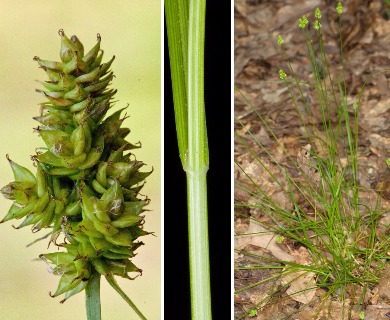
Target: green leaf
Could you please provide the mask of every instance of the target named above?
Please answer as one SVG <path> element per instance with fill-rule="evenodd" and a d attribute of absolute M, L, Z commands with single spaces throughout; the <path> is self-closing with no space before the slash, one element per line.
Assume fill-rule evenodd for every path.
<path fill-rule="evenodd" d="M 187 70 L 188 34 L 188 1 L 181 1 L 165 0 L 165 14 L 167 27 L 170 64 L 172 83 L 172 87 L 174 103 L 176 127 L 180 157 L 183 167 L 185 164 L 185 158 L 188 148 L 188 124 L 187 87 Z"/>

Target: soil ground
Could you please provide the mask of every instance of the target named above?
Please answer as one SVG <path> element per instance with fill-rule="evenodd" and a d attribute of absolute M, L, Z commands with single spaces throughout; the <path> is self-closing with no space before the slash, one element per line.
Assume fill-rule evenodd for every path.
<path fill-rule="evenodd" d="M 242 97 L 243 95 L 268 124 L 292 155 L 296 156 L 305 144 L 302 134 L 302 123 L 295 110 L 288 91 L 278 78 L 279 69 L 287 70 L 286 62 L 277 43 L 277 35 L 282 35 L 285 41 L 287 54 L 295 71 L 302 81 L 311 82 L 313 76 L 305 42 L 297 21 L 305 14 L 310 21 L 314 21 L 314 9 L 320 7 L 322 15 L 321 20 L 326 53 L 330 64 L 331 73 L 340 74 L 340 54 L 338 20 L 335 1 L 309 0 L 272 1 L 250 0 L 235 0 L 234 22 L 235 58 L 235 116 L 241 123 L 235 122 L 236 135 L 251 147 L 256 155 L 265 159 L 265 154 L 246 132 L 250 131 L 273 155 L 279 155 L 279 163 L 285 162 L 276 142 L 268 134 L 255 112 Z M 390 7 L 382 1 L 349 0 L 344 6 L 342 18 L 342 37 L 348 100 L 356 102 L 363 83 L 367 83 L 362 95 L 359 125 L 359 184 L 382 198 L 382 208 L 385 212 L 385 235 L 389 236 L 390 171 L 386 165 L 386 159 L 390 157 L 390 20 Z M 283 299 L 265 308 L 260 308 L 250 316 L 246 315 L 243 319 L 314 319 L 314 303 L 302 310 L 302 303 L 292 299 L 284 292 L 277 292 Z M 383 292 L 390 285 L 390 270 L 385 269 L 378 285 L 372 287 L 364 305 L 365 319 L 390 319 L 390 294 Z M 265 293 L 274 291 L 281 284 L 276 282 L 265 283 L 235 294 L 235 316 L 238 320 L 245 311 L 250 310 Z M 235 290 L 239 289 L 271 276 L 272 270 L 235 270 Z M 250 216 L 261 219 L 261 213 L 237 205 L 235 212 L 235 234 L 247 233 Z M 246 169 L 250 167 L 253 157 L 237 138 L 235 144 L 235 162 Z M 258 263 L 248 254 L 235 254 L 235 266 L 240 267 Z M 235 204 L 248 204 L 251 200 L 250 193 L 235 188 Z M 328 315 L 328 319 L 342 319 L 340 302 L 334 301 L 332 311 Z M 244 250 L 261 255 L 272 254 L 253 243 L 248 243 Z M 245 177 L 236 165 L 235 170 L 235 183 L 245 183 Z M 308 89 L 304 94 L 316 108 L 315 93 Z M 261 184 L 267 181 L 264 170 L 258 170 L 257 184 Z M 320 115 L 314 112 L 314 120 L 321 132 Z M 275 163 L 268 162 L 270 170 L 276 174 L 278 170 Z M 351 315 L 351 319 L 360 319 L 357 312 Z M 317 319 L 327 319 L 324 313 Z M 372 76 L 378 69 L 383 71 Z M 316 296 L 323 294 L 318 289 Z"/>

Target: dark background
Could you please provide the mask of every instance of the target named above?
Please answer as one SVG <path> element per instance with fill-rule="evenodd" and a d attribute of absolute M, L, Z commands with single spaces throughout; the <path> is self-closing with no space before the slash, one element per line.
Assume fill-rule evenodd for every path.
<path fill-rule="evenodd" d="M 208 1 L 206 7 L 205 72 L 205 98 L 206 116 L 210 156 L 210 167 L 208 173 L 208 204 L 210 248 L 212 304 L 213 319 L 231 319 L 231 313 L 231 163 L 231 31 L 231 4 L 226 2 L 221 3 Z M 164 120 L 164 228 L 164 305 L 166 319 L 190 319 L 190 304 L 187 223 L 186 183 L 185 175 L 180 162 L 176 136 L 170 74 L 168 46 L 165 31 Z"/>

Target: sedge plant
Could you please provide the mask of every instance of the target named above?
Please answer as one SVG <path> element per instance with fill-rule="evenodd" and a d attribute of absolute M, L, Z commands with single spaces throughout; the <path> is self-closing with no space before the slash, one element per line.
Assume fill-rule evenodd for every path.
<path fill-rule="evenodd" d="M 239 161 L 235 164 L 245 178 L 236 182 L 236 188 L 249 194 L 251 198 L 250 203 L 236 203 L 236 207 L 246 207 L 260 211 L 262 219 L 250 218 L 263 227 L 263 234 L 272 233 L 278 244 L 287 250 L 292 246 L 299 247 L 308 254 L 304 260 L 271 258 L 236 250 L 243 254 L 255 256 L 257 263 L 236 269 L 273 270 L 271 277 L 242 288 L 237 288 L 236 293 L 270 282 L 280 281 L 254 306 L 241 314 L 240 319 L 252 313 L 253 307 L 260 310 L 290 297 L 303 303 L 302 307 L 290 313 L 286 318 L 310 305 L 315 307 L 313 313 L 314 318 L 335 319 L 333 308 L 337 300 L 341 305 L 341 312 L 336 316 L 342 319 L 350 319 L 353 313 L 359 312 L 364 315 L 363 309 L 367 291 L 378 283 L 380 272 L 385 262 L 390 259 L 388 252 L 390 238 L 386 233 L 377 231 L 381 214 L 380 198 L 370 193 L 372 201 L 368 201 L 367 196 L 371 190 L 367 190 L 359 184 L 361 173 L 359 169 L 359 110 L 363 85 L 354 102 L 348 98 L 344 70 L 342 37 L 340 32 L 340 68 L 338 74 L 334 74 L 325 52 L 321 32 L 321 11 L 317 8 L 314 15 L 316 20 L 312 23 L 319 48 L 314 47 L 308 28 L 309 21 L 304 15 L 298 23 L 304 35 L 313 74 L 313 83 L 307 83 L 299 80 L 286 53 L 284 38 L 279 34 L 277 41 L 287 62 L 287 69 L 279 71 L 280 80 L 285 86 L 301 123 L 301 136 L 296 138 L 301 146 L 299 153 L 293 153 L 291 149 L 271 128 L 270 121 L 264 117 L 243 97 L 284 156 L 283 161 L 257 137 L 245 128 L 245 123 L 237 116 L 236 121 L 249 139 L 244 138 L 236 133 L 237 140 L 247 151 L 253 161 L 252 165 L 257 166 L 276 191 L 278 198 L 269 192 L 250 171 Z M 342 15 L 342 6 L 339 2 L 336 8 L 337 15 Z M 323 290 L 319 297 L 314 294 L 317 289 Z M 360 310 L 352 309 L 353 305 L 360 305 Z M 310 100 L 308 95 L 309 90 L 315 98 Z M 253 146 L 260 150 L 262 156 L 255 151 Z M 320 118 L 319 125 L 315 118 Z M 316 116 L 313 108 L 317 108 Z"/>
<path fill-rule="evenodd" d="M 41 254 L 40 258 L 46 263 L 50 272 L 60 277 L 58 286 L 52 297 L 64 295 L 61 304 L 74 295 L 85 290 L 87 320 L 101 320 L 100 285 L 102 275 L 142 320 L 146 318 L 116 282 L 115 276 L 133 280 L 143 271 L 130 261 L 135 255 L 135 250 L 143 244 L 138 238 L 150 234 L 143 229 L 145 206 L 151 201 L 140 193 L 146 178 L 153 171 L 145 172 L 139 171 L 145 164 L 132 153 L 141 144 L 132 144 L 125 140 L 130 130 L 121 126 L 126 117 L 121 117 L 122 109 L 104 117 L 113 105 L 113 97 L 117 90 L 108 88 L 114 76 L 110 68 L 116 56 L 102 64 L 103 52 L 100 48 L 101 38 L 99 34 L 96 43 L 90 51 L 84 53 L 84 47 L 76 36 L 68 38 L 62 29 L 58 32 L 61 38 L 60 61 L 50 61 L 34 57 L 39 66 L 48 75 L 48 80 L 40 82 L 44 89 L 36 89 L 47 101 L 40 103 L 40 114 L 33 118 L 40 124 L 34 131 L 39 134 L 46 146 L 36 149 L 36 153 L 31 158 L 36 168 L 36 175 L 7 157 L 13 171 L 15 180 L 1 189 L 2 194 L 14 203 L 0 223 L 15 219 L 24 219 L 16 229 L 30 226 L 33 232 L 46 231 L 46 235 L 38 240 L 49 239 L 49 244 L 56 247 L 55 252 Z M 129 273 L 138 275 L 131 278 Z"/>
<path fill-rule="evenodd" d="M 204 46 L 205 24 L 205 11 L 206 5 L 204 0 L 177 1 L 165 0 L 165 11 L 167 27 L 169 52 L 177 136 L 181 162 L 187 179 L 188 221 L 189 243 L 190 273 L 191 301 L 191 313 L 193 319 L 211 319 L 211 307 L 208 234 L 207 211 L 207 191 L 206 176 L 209 165 L 209 160 L 204 101 Z"/>

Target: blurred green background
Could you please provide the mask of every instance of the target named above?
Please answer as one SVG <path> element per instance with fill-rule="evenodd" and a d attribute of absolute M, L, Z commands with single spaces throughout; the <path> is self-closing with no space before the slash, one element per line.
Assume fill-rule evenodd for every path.
<path fill-rule="evenodd" d="M 154 172 L 148 179 L 143 191 L 152 201 L 146 214 L 145 230 L 154 232 L 157 237 L 149 236 L 141 238 L 145 245 L 140 248 L 133 262 L 144 271 L 142 276 L 133 281 L 118 279 L 121 286 L 148 319 L 160 319 L 160 240 L 160 74 L 161 2 L 155 0 L 101 1 L 13 1 L 0 0 L 0 185 L 4 186 L 13 180 L 12 172 L 5 157 L 7 152 L 14 161 L 35 171 L 30 160 L 30 155 L 34 154 L 36 147 L 43 146 L 43 142 L 31 129 L 39 124 L 31 118 L 39 113 L 38 103 L 45 101 L 34 89 L 41 87 L 34 80 L 47 80 L 46 75 L 33 60 L 34 55 L 49 60 L 59 60 L 60 38 L 57 32 L 62 27 L 69 38 L 73 34 L 78 36 L 87 51 L 95 44 L 97 32 L 101 34 L 102 40 L 101 47 L 105 53 L 103 62 L 108 61 L 114 54 L 116 58 L 112 66 L 115 76 L 111 87 L 119 90 L 115 97 L 118 101 L 111 112 L 130 104 L 126 111 L 130 118 L 123 124 L 131 129 L 130 142 L 142 142 L 142 149 L 135 152 L 137 159 L 146 162 L 148 169 L 154 167 Z M 59 278 L 47 272 L 47 266 L 42 261 L 33 261 L 41 253 L 47 252 L 47 239 L 27 249 L 26 245 L 37 238 L 40 234 L 32 234 L 30 229 L 14 230 L 11 221 L 0 226 L 0 318 L 9 320 L 24 319 L 55 320 L 85 319 L 84 292 L 72 297 L 62 305 L 59 298 L 53 299 L 47 293 L 55 291 Z M 112 288 L 102 279 L 102 319 L 136 319 L 134 313 Z M 12 202 L 0 196 L 0 215 L 4 216 Z M 51 245 L 48 251 L 55 251 L 55 247 Z"/>

